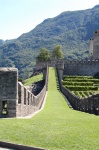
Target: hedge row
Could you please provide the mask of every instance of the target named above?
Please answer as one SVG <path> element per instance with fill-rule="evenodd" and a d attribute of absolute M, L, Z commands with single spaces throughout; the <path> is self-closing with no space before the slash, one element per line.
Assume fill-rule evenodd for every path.
<path fill-rule="evenodd" d="M 73 78 L 86 79 L 94 79 L 93 76 L 69 76 L 65 75 L 64 74 L 63 79 L 69 78 Z"/>
<path fill-rule="evenodd" d="M 91 76 L 64 76 L 62 83 L 64 87 L 72 91 L 72 93 L 76 95 L 81 98 L 84 98 L 94 94 L 99 93 L 98 89 L 99 85 L 99 79 L 96 79 Z"/>
<path fill-rule="evenodd" d="M 95 84 L 99 84 L 99 79 L 81 79 L 73 78 L 75 79 L 71 78 L 72 79 L 68 78 L 63 80 L 63 81 L 74 82 L 93 82 Z"/>
<path fill-rule="evenodd" d="M 65 85 L 65 88 L 67 88 L 72 91 L 85 91 L 94 90 L 98 90 L 98 87 L 92 86 L 69 86 Z"/>
<path fill-rule="evenodd" d="M 72 91 L 72 93 L 78 97 L 83 98 L 88 97 L 97 93 L 97 91 Z M 99 93 L 99 92 L 98 91 L 98 93 Z"/>
<path fill-rule="evenodd" d="M 68 86 L 68 85 L 75 86 L 93 86 L 93 82 L 72 82 L 66 81 L 62 81 L 62 84 Z"/>

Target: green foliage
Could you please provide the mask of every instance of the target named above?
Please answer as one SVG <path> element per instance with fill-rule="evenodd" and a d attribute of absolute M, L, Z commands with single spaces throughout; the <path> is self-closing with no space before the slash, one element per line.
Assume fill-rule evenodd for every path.
<path fill-rule="evenodd" d="M 72 91 L 72 93 L 78 97 L 82 98 L 86 98 L 95 94 L 99 94 L 99 91 L 94 91 L 96 90 L 92 91 Z"/>
<path fill-rule="evenodd" d="M 78 86 L 93 86 L 93 82 L 77 82 L 71 81 L 73 82 L 66 80 L 68 81 L 62 81 L 62 84 L 65 85 Z"/>
<path fill-rule="evenodd" d="M 52 52 L 52 57 L 55 58 L 60 59 L 64 58 L 64 55 L 61 49 L 62 47 L 60 45 L 56 45 L 58 46 L 55 46 Z"/>
<path fill-rule="evenodd" d="M 64 81 L 73 82 L 93 82 L 95 84 L 99 84 L 99 79 L 96 79 L 92 78 L 94 79 L 82 78 L 64 78 Z"/>
<path fill-rule="evenodd" d="M 69 75 L 71 76 L 65 75 L 63 77 L 64 81 L 66 79 L 77 79 L 75 78 L 80 79 L 94 79 L 93 76 L 81 76 L 73 75 L 75 76 Z"/>
<path fill-rule="evenodd" d="M 98 90 L 98 87 L 92 86 L 68 86 L 66 85 L 65 87 L 72 91 L 82 91 L 95 90 L 95 91 Z"/>
<path fill-rule="evenodd" d="M 89 96 L 95 94 L 99 93 L 99 79 L 96 79 L 91 76 L 64 76 L 63 79 L 62 83 L 64 87 L 65 87 L 72 91 L 72 93 L 81 98 L 84 98 Z"/>
<path fill-rule="evenodd" d="M 39 55 L 37 56 L 36 60 L 39 61 L 43 62 L 44 61 L 48 61 L 50 58 L 50 53 L 46 48 L 42 48 L 40 51 Z"/>

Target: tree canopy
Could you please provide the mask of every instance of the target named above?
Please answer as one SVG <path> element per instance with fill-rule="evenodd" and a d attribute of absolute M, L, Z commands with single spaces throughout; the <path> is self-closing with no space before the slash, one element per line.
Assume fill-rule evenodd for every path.
<path fill-rule="evenodd" d="M 50 51 L 45 48 L 41 48 L 41 49 L 37 57 L 36 58 L 37 61 L 42 61 L 40 62 L 49 61 L 51 57 L 53 58 L 60 59 L 64 58 L 64 55 L 62 49 L 61 50 L 62 46 L 60 45 L 56 45 L 58 46 L 55 46 L 51 54 Z"/>
<path fill-rule="evenodd" d="M 50 58 L 50 54 L 49 50 L 48 50 L 45 48 L 41 48 L 40 52 L 36 59 L 38 61 L 42 61 L 40 62 L 44 61 L 48 61 Z"/>
<path fill-rule="evenodd" d="M 64 57 L 64 55 L 62 50 L 62 46 L 60 45 L 56 45 L 58 46 L 55 46 L 52 52 L 52 57 L 59 59 L 65 58 Z"/>

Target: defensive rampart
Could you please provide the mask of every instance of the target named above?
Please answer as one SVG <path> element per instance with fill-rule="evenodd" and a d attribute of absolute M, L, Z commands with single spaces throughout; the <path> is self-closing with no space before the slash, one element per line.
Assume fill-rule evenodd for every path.
<path fill-rule="evenodd" d="M 66 60 L 64 63 L 64 74 L 67 75 L 74 75 L 89 76 L 94 76 L 98 71 L 99 73 L 99 60 L 91 60 L 93 61 L 89 60 L 87 61 L 81 60 L 77 60 L 73 61 L 75 60 L 69 61 L 71 60 Z"/>

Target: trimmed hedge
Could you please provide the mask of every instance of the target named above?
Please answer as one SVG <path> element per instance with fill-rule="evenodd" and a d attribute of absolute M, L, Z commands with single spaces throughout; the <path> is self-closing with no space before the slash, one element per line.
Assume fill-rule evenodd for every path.
<path fill-rule="evenodd" d="M 69 86 L 65 85 L 65 88 L 67 88 L 72 91 L 83 91 L 94 90 L 98 90 L 98 87 L 92 86 Z"/>
<path fill-rule="evenodd" d="M 94 79 L 93 76 L 69 76 L 65 75 L 67 76 L 63 76 L 63 79 L 69 78 L 67 79 L 72 78 L 73 78 L 86 79 Z"/>
<path fill-rule="evenodd" d="M 93 82 L 74 82 L 62 81 L 62 84 L 65 85 L 78 86 L 93 86 Z"/>
<path fill-rule="evenodd" d="M 78 97 L 83 98 L 85 98 L 95 94 L 99 93 L 98 91 L 72 91 L 72 93 Z"/>
<path fill-rule="evenodd" d="M 75 78 L 68 78 L 66 79 L 65 77 L 64 81 L 73 82 L 93 82 L 95 84 L 99 84 L 99 79 L 81 79 L 77 78 L 79 79 Z"/>
<path fill-rule="evenodd" d="M 89 96 L 92 95 L 99 93 L 98 89 L 99 85 L 99 79 L 96 79 L 91 76 L 64 76 L 63 78 L 62 85 L 66 88 L 72 91 L 72 93 L 81 98 L 84 98 Z"/>

